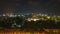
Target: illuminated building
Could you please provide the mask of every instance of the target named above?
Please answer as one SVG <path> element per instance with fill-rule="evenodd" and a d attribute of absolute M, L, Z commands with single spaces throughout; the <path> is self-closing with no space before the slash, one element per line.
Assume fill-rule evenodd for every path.
<path fill-rule="evenodd" d="M 29 18 L 26 20 L 31 21 L 35 21 L 40 20 L 38 16 L 34 15 L 33 14 L 32 18 Z"/>
<path fill-rule="evenodd" d="M 50 19 L 51 17 L 46 14 L 38 14 L 34 11 L 32 14 L 32 17 L 27 19 L 29 21 L 33 21 L 44 20 L 45 21 Z"/>
<path fill-rule="evenodd" d="M 35 11 L 32 12 L 32 17 L 27 19 L 29 21 L 36 21 L 41 19 L 39 18 L 36 11 L 35 10 L 36 9 L 32 9 Z"/>
<path fill-rule="evenodd" d="M 47 15 L 48 16 L 41 16 L 40 14 L 40 16 L 35 13 L 33 13 L 32 17 L 27 19 L 29 21 L 33 21 L 44 20 L 49 20 L 51 17 Z M 42 15 L 43 15 L 43 14 L 42 13 Z"/>

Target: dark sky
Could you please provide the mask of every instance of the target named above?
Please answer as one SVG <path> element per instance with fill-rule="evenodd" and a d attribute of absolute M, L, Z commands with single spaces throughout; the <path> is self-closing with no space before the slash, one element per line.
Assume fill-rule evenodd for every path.
<path fill-rule="evenodd" d="M 56 15 L 60 15 L 60 0 L 0 0 L 0 11 L 2 11 L 3 10 L 10 7 L 10 8 L 14 8 L 16 13 L 22 13 L 23 12 L 23 13 L 31 13 L 31 12 L 36 11 L 37 13 L 48 13 L 48 14 L 56 14 Z M 1 13 L 1 12 L 0 12 Z"/>

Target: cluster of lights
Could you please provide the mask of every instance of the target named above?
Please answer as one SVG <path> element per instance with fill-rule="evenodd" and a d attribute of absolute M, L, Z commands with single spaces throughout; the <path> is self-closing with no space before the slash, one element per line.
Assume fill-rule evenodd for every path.
<path fill-rule="evenodd" d="M 43 16 L 47 16 L 47 14 L 39 14 L 37 15 Z"/>
<path fill-rule="evenodd" d="M 41 20 L 46 20 L 51 18 L 51 20 L 60 21 L 60 16 L 55 16 L 57 15 L 50 17 L 52 16 L 48 16 L 47 14 L 38 14 L 34 16 L 41 16 L 42 18 L 37 18 L 39 19 L 33 18 L 35 19 L 31 18 L 27 19 L 29 21 L 34 21 Z M 26 16 L 21 14 L 20 16 L 20 14 L 16 15 L 12 14 L 2 14 L 4 15 L 0 15 L 1 16 L 7 16 L 12 17 L 21 16 L 25 17 Z M 44 18 L 45 16 L 47 18 L 45 19 Z"/>
<path fill-rule="evenodd" d="M 34 19 L 30 18 L 32 19 L 26 19 L 29 21 L 36 21 L 41 19 Z"/>
<path fill-rule="evenodd" d="M 21 16 L 26 17 L 24 15 L 20 15 L 19 13 L 19 15 L 9 14 L 5 15 L 7 14 L 2 14 L 4 15 L 0 15 L 1 16 L 7 16 L 12 17 Z"/>
<path fill-rule="evenodd" d="M 43 20 L 47 20 L 51 18 L 50 16 L 46 16 L 46 19 L 43 18 L 45 17 L 39 18 L 29 18 L 26 20 L 30 21 L 34 21 Z"/>

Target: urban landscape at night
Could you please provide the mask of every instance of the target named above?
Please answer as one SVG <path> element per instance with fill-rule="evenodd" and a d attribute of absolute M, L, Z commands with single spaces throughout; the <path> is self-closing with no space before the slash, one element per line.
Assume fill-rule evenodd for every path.
<path fill-rule="evenodd" d="M 38 34 L 38 32 L 43 32 L 43 31 L 47 32 L 51 31 L 54 32 L 55 30 L 59 31 L 60 25 L 60 16 L 53 15 L 53 16 L 48 15 L 39 13 L 40 14 L 33 13 L 31 14 L 22 14 L 16 15 L 8 14 L 4 14 L 0 16 L 0 29 L 3 30 L 8 30 L 8 32 L 11 28 L 14 32 L 14 30 L 22 31 L 26 31 L 37 32 L 37 33 Z M 12 34 L 12 33 L 11 32 L 11 34 Z M 51 34 L 52 34 L 52 33 L 51 32 Z"/>
<path fill-rule="evenodd" d="M 60 0 L 0 0 L 0 34 L 60 34 Z"/>

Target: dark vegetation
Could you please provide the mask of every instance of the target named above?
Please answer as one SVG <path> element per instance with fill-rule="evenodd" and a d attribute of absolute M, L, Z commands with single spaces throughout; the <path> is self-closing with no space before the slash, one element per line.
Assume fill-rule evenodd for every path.
<path fill-rule="evenodd" d="M 14 28 L 18 28 L 22 30 L 40 30 L 44 28 L 47 29 L 53 29 L 60 28 L 60 22 L 57 22 L 57 24 L 54 20 L 52 21 L 53 20 L 42 21 L 44 20 L 34 21 L 28 22 L 30 21 L 25 20 L 25 17 L 20 17 L 16 16 L 18 17 L 0 17 L 0 29 L 3 28 L 9 28 L 7 29 Z M 16 25 L 13 25 L 15 27 L 12 27 L 12 24 L 13 24 L 16 23 Z M 17 25 L 21 25 L 21 27 L 18 27 Z"/>

